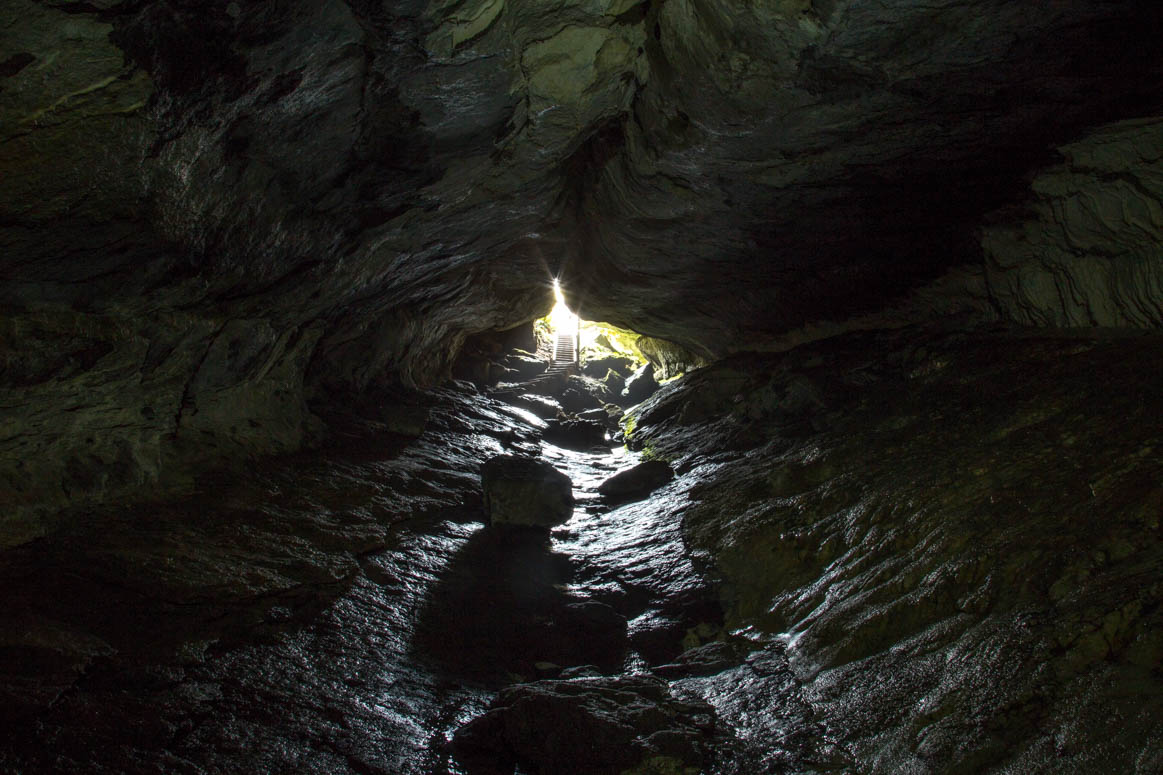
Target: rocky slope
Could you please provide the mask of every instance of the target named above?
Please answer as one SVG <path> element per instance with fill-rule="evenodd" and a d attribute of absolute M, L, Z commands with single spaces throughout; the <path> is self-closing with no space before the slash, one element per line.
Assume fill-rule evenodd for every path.
<path fill-rule="evenodd" d="M 627 695 L 660 702 L 659 707 L 625 706 L 619 715 L 658 736 L 629 752 L 620 745 L 623 722 L 601 755 L 613 762 L 675 747 L 665 734 L 675 726 L 701 739 L 703 725 L 671 724 L 661 713 L 701 707 L 671 699 L 665 681 L 640 675 L 619 677 L 629 654 L 664 663 L 680 651 L 684 632 L 719 614 L 710 589 L 682 552 L 680 521 L 667 500 L 610 509 L 595 493 L 600 482 L 633 461 L 606 448 L 601 454 L 576 453 L 539 443 L 543 421 L 473 391 L 444 390 L 424 395 L 397 395 L 398 413 L 414 420 L 407 436 L 364 423 L 321 452 L 266 460 L 244 472 L 205 478 L 194 495 L 168 502 L 91 510 L 45 539 L 0 553 L 0 721 L 8 733 L 0 741 L 0 771 L 25 773 L 268 772 L 424 775 L 449 771 L 448 738 L 508 684 L 542 678 L 583 679 L 560 693 L 624 707 Z M 502 453 L 540 454 L 572 479 L 579 512 L 556 531 L 484 526 L 480 464 Z M 572 751 L 594 741 L 575 736 Z"/>
<path fill-rule="evenodd" d="M 1163 414 L 1156 378 L 1160 338 L 906 331 L 850 335 L 775 356 L 728 359 L 668 387 L 638 410 L 632 440 L 651 455 L 671 460 L 689 486 L 683 529 L 691 549 L 722 574 L 729 632 L 752 647 L 785 655 L 818 732 L 808 750 L 860 772 L 1156 772 L 1163 764 L 1163 739 L 1159 734 L 1163 649 L 1163 536 L 1160 532 Z M 725 691 L 733 680 L 753 695 L 763 684 L 747 667 L 704 682 L 705 691 Z"/>

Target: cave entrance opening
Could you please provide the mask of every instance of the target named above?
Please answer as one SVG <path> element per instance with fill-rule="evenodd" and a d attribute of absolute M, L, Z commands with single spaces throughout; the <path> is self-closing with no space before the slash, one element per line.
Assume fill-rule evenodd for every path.
<path fill-rule="evenodd" d="M 581 322 L 579 316 L 567 307 L 558 279 L 554 279 L 553 284 L 555 299 L 555 304 L 548 317 L 549 330 L 552 338 L 552 360 L 554 365 L 566 363 L 576 365 L 580 363 Z"/>
<path fill-rule="evenodd" d="M 547 351 L 555 364 L 568 363 L 583 367 L 589 362 L 614 357 L 630 361 L 634 369 L 646 364 L 647 359 L 637 346 L 638 332 L 620 328 L 607 323 L 582 319 L 567 306 L 559 281 L 554 278 L 553 285 L 555 304 L 548 316 L 537 321 L 535 327 L 540 349 Z"/>

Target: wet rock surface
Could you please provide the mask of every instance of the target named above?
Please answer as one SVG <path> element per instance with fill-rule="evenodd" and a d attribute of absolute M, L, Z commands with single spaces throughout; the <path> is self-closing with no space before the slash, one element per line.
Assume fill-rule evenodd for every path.
<path fill-rule="evenodd" d="M 718 611 L 711 590 L 683 556 L 675 511 L 637 506 L 596 516 L 582 513 L 554 533 L 482 527 L 478 467 L 515 442 L 537 449 L 540 420 L 468 389 L 434 393 L 401 413 L 426 418 L 414 435 L 354 435 L 322 453 L 269 461 L 245 476 L 217 477 L 188 499 L 94 514 L 85 530 L 75 528 L 0 555 L 0 690 L 6 734 L 0 746 L 0 770 L 27 773 L 86 772 L 173 772 L 428 773 L 460 771 L 448 761 L 447 739 L 506 685 L 574 672 L 616 675 L 641 660 L 633 643 L 655 632 L 669 658 L 682 650 L 681 635 Z M 580 499 L 596 499 L 596 484 L 634 460 L 611 454 L 588 455 L 543 445 L 544 456 L 573 479 Z"/>
<path fill-rule="evenodd" d="M 486 528 L 475 533 L 456 548 L 417 613 L 412 651 L 416 660 L 451 678 L 496 684 L 513 680 L 513 676 L 536 677 L 557 672 L 568 666 L 591 665 L 606 673 L 618 671 L 627 657 L 627 618 L 608 604 L 563 591 L 581 579 L 574 559 L 556 548 L 544 532 Z"/>
<path fill-rule="evenodd" d="M 684 651 L 671 663 L 654 667 L 653 673 L 668 678 L 680 678 L 718 674 L 738 665 L 741 661 L 735 647 L 728 643 L 720 641 L 716 641 Z"/>
<path fill-rule="evenodd" d="M 549 442 L 574 450 L 586 451 L 609 446 L 608 437 L 608 423 L 604 421 L 584 419 L 555 419 L 548 422 L 544 431 L 544 438 Z"/>
<path fill-rule="evenodd" d="M 454 751 L 468 766 L 468 773 L 512 773 L 515 766 L 532 773 L 611 775 L 622 773 L 700 772 L 708 761 L 714 728 L 714 710 L 703 701 L 685 702 L 674 697 L 663 680 L 646 676 L 621 676 L 609 678 L 580 678 L 519 685 L 502 691 L 483 714 L 456 731 L 452 742 Z"/>
<path fill-rule="evenodd" d="M 788 658 L 788 678 L 800 684 L 800 698 L 837 750 L 801 750 L 803 758 L 837 759 L 858 771 L 1008 772 L 1012 771 L 1147 772 L 1160 762 L 1160 625 L 1159 445 L 1163 435 L 1155 366 L 1161 343 L 1157 336 L 908 332 L 845 336 L 776 356 L 731 359 L 665 388 L 637 411 L 633 438 L 653 454 L 672 460 L 693 502 L 682 518 L 689 547 L 723 574 L 728 629 Z M 737 670 L 705 680 L 716 686 Z"/>
<path fill-rule="evenodd" d="M 631 406 L 642 402 L 656 391 L 659 386 L 654 374 L 653 366 L 647 364 L 638 369 L 626 379 L 625 386 L 620 395 L 619 402 L 624 406 Z"/>
<path fill-rule="evenodd" d="M 0 556 L 0 697 L 7 736 L 0 745 L 0 769 L 22 772 L 157 772 L 451 773 L 518 762 L 528 771 L 757 773 L 864 772 L 1152 772 L 1158 760 L 1160 616 L 1160 418 L 1156 337 L 909 330 L 849 335 L 784 353 L 727 360 L 670 383 L 632 413 L 631 439 L 679 473 L 646 500 L 601 509 L 600 484 L 639 461 L 625 450 L 579 453 L 540 441 L 542 419 L 467 388 L 395 400 L 412 425 L 385 415 L 374 437 L 356 433 L 325 453 L 273 460 L 247 474 L 204 481 L 202 493 L 176 502 L 110 511 Z M 536 451 L 571 478 L 578 508 L 570 523 L 547 532 L 483 527 L 478 467 L 514 443 Z M 581 765 L 553 758 L 598 740 Z"/>
<path fill-rule="evenodd" d="M 532 413 L 542 419 L 552 419 L 565 412 L 560 403 L 553 397 L 526 392 L 522 389 L 518 390 L 506 390 L 495 393 L 498 399 L 510 402 Z"/>

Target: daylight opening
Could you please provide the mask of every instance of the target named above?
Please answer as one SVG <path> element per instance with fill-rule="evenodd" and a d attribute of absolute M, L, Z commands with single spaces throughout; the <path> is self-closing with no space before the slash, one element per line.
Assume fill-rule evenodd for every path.
<path fill-rule="evenodd" d="M 582 320 L 567 306 L 559 281 L 554 279 L 553 286 L 556 303 L 549 315 L 537 321 L 536 329 L 540 347 L 548 351 L 550 356 L 555 362 L 570 361 L 583 365 L 588 361 L 617 356 L 631 359 L 635 368 L 645 363 L 646 359 L 636 345 L 637 333 L 599 322 Z"/>
<path fill-rule="evenodd" d="M 556 303 L 548 317 L 549 325 L 552 332 L 576 330 L 579 322 L 577 316 L 567 306 L 558 280 L 554 278 L 553 285 Z"/>

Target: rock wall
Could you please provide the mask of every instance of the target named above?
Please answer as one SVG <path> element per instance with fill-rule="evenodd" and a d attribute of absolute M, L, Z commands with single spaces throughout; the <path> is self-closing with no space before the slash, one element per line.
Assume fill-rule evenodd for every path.
<path fill-rule="evenodd" d="M 807 325 L 872 313 L 979 254 L 974 235 L 982 215 L 1021 195 L 1026 171 L 1044 162 L 1045 149 L 1098 124 L 1161 111 L 1163 7 L 1134 1 L 1018 5 L 987 0 L 738 3 L 475 0 L 468 2 L 297 0 L 281 3 L 178 0 L 71 2 L 9 0 L 0 13 L 0 357 L 5 365 L 0 470 L 4 544 L 44 529 L 28 510 L 165 489 L 206 464 L 290 449 L 319 433 L 311 412 L 389 383 L 424 385 L 442 380 L 465 337 L 531 320 L 550 304 L 549 282 L 559 274 L 574 309 L 715 357 Z"/>
<path fill-rule="evenodd" d="M 1048 149 L 1073 140 L 1092 127 L 1134 116 L 1160 115 L 1159 90 L 1139 77 L 1158 68 L 1155 46 L 1139 35 L 1159 35 L 1163 17 L 1143 4 L 1023 4 L 980 2 L 787 2 L 752 5 L 687 0 L 650 5 L 645 20 L 649 78 L 637 89 L 629 114 L 585 147 L 588 173 L 577 175 L 571 193 L 579 216 L 576 254 L 567 268 L 579 278 L 569 299 L 586 319 L 604 320 L 718 355 L 809 324 L 873 313 L 956 266 L 979 262 L 981 216 L 1024 195 L 1031 172 L 1054 161 Z"/>
<path fill-rule="evenodd" d="M 1060 149 L 1065 161 L 1039 173 L 1033 182 L 1034 201 L 1022 210 L 1011 210 L 994 217 L 1003 222 L 985 228 L 983 238 L 989 296 L 1004 318 L 1026 325 L 1066 327 L 1087 326 L 1158 328 L 1163 322 L 1163 120 L 1155 118 L 1116 123 Z"/>
<path fill-rule="evenodd" d="M 727 638 L 765 649 L 786 649 L 808 717 L 820 724 L 809 745 L 812 761 L 840 759 L 846 772 L 1153 772 L 1163 765 L 1159 665 L 1163 652 L 1163 590 L 1157 570 L 1163 557 L 1159 446 L 1163 441 L 1163 413 L 1155 378 L 1159 335 L 955 334 L 913 330 L 842 335 L 776 356 L 732 357 L 672 383 L 636 411 L 632 443 L 674 464 L 687 498 L 683 531 L 695 557 L 723 574 Z"/>
<path fill-rule="evenodd" d="M 27 540 L 51 528 L 50 515 L 70 503 L 157 495 L 186 485 L 199 469 L 257 455 L 291 451 L 321 435 L 314 412 L 381 383 L 431 384 L 442 379 L 466 334 L 530 320 L 551 303 L 542 253 L 520 243 L 529 225 L 542 218 L 528 201 L 510 221 L 518 236 L 496 232 L 498 204 L 466 203 L 460 189 L 421 190 L 474 148 L 489 148 L 494 120 L 508 110 L 507 70 L 473 75 L 457 87 L 456 103 L 472 122 L 424 113 L 449 71 L 421 66 L 408 35 L 391 40 L 397 20 L 328 0 L 272 5 L 213 3 L 135 3 L 59 4 L 14 0 L 0 15 L 0 331 L 0 546 Z M 431 230 L 415 229 L 417 218 L 440 207 L 457 214 L 432 216 Z M 507 259 L 493 268 L 481 263 L 499 253 Z"/>
<path fill-rule="evenodd" d="M 635 345 L 651 364 L 658 379 L 668 379 L 691 369 L 705 365 L 707 361 L 698 355 L 674 343 L 661 339 L 649 337 L 637 337 Z"/>
<path fill-rule="evenodd" d="M 292 451 L 320 430 L 309 412 L 304 397 L 303 373 L 321 331 L 314 326 L 279 332 L 263 319 L 212 322 L 190 315 L 162 315 L 146 320 L 52 310 L 7 317 L 0 322 L 0 350 L 4 353 L 0 392 L 4 412 L 0 422 L 0 509 L 6 515 L 0 527 L 0 544 L 18 543 L 41 534 L 52 524 L 48 517 L 65 505 L 88 500 L 152 495 L 188 484 L 190 474 L 202 467 L 255 455 Z"/>

